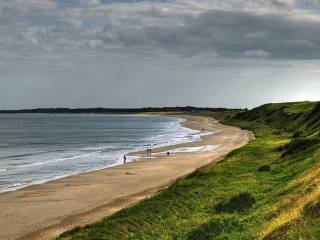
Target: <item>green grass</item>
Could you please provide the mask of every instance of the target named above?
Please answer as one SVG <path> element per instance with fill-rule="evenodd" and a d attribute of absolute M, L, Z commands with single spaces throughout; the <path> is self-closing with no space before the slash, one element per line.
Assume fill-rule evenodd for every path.
<path fill-rule="evenodd" d="M 297 102 L 299 103 L 294 103 L 290 105 L 291 106 L 286 109 L 286 111 L 288 111 L 290 113 L 296 113 L 307 112 L 311 110 L 315 107 L 318 102 Z"/>
<path fill-rule="evenodd" d="M 272 110 L 283 110 L 288 113 L 300 113 L 307 112 L 313 109 L 319 102 L 316 102 L 304 101 L 302 102 L 292 102 L 280 103 L 276 103 L 270 104 Z"/>
<path fill-rule="evenodd" d="M 315 143 L 299 149 L 288 154 L 284 154 L 293 139 L 292 132 L 302 130 L 305 138 L 317 129 L 315 123 L 308 125 L 310 114 L 314 109 L 304 112 L 300 112 L 295 121 L 290 122 L 290 129 L 283 130 L 279 128 L 282 118 L 293 119 L 283 111 L 283 106 L 276 106 L 278 110 L 270 109 L 274 107 L 264 106 L 258 110 L 254 110 L 239 114 L 234 117 L 228 116 L 228 123 L 240 126 L 255 132 L 256 139 L 240 149 L 233 151 L 221 162 L 207 166 L 197 170 L 189 176 L 179 179 L 171 186 L 151 198 L 134 205 L 100 221 L 82 228 L 77 228 L 63 234 L 57 239 L 61 240 L 134 239 L 186 239 L 190 240 L 219 239 L 319 239 L 320 218 L 309 213 L 320 206 L 318 198 L 320 191 L 317 186 L 317 182 L 320 175 L 320 155 L 319 144 Z M 265 111 L 270 111 L 272 120 L 267 120 L 271 116 Z"/>
<path fill-rule="evenodd" d="M 245 112 L 237 114 L 236 117 L 232 120 L 236 125 L 238 121 L 246 121 L 266 124 L 270 127 L 274 128 L 283 129 L 293 134 L 298 131 L 304 133 L 302 134 L 306 136 L 316 134 L 313 136 L 319 135 L 320 129 L 320 102 L 299 102 L 295 103 L 290 103 L 268 104 L 263 105 L 250 111 Z"/>

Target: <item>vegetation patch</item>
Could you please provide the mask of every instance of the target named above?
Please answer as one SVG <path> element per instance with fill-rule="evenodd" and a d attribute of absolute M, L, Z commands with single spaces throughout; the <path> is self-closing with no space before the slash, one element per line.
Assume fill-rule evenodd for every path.
<path fill-rule="evenodd" d="M 313 146 L 320 143 L 320 139 L 318 138 L 296 138 L 292 140 L 287 144 L 284 147 L 285 152 L 282 154 L 282 158 L 283 157 L 294 154 L 304 151 Z"/>
<path fill-rule="evenodd" d="M 272 168 L 268 165 L 261 165 L 263 166 L 259 167 L 257 171 L 260 172 L 269 172 L 271 169 Z"/>
<path fill-rule="evenodd" d="M 207 223 L 201 225 L 196 229 L 189 234 L 187 238 L 189 240 L 202 240 L 213 239 L 217 237 L 223 233 L 226 233 L 234 231 L 239 231 L 243 230 L 243 228 L 242 224 L 237 221 L 236 219 L 232 218 L 229 218 L 225 219 L 216 219 L 212 220 Z"/>
<path fill-rule="evenodd" d="M 292 137 L 294 138 L 298 138 L 302 136 L 303 134 L 303 132 L 301 131 L 296 131 L 293 135 Z"/>
<path fill-rule="evenodd" d="M 229 213 L 238 212 L 242 212 L 242 213 L 246 211 L 252 207 L 256 200 L 255 199 L 251 194 L 246 192 L 242 192 L 230 198 L 228 202 L 222 202 L 218 204 L 215 206 L 215 210 L 218 212 L 224 212 Z"/>
<path fill-rule="evenodd" d="M 291 228 L 291 223 L 287 223 L 277 228 L 272 232 L 263 238 L 263 240 L 288 240 L 287 235 Z"/>
<path fill-rule="evenodd" d="M 306 205 L 304 211 L 304 215 L 308 217 L 320 217 L 320 199 L 317 199 L 317 200 Z"/>

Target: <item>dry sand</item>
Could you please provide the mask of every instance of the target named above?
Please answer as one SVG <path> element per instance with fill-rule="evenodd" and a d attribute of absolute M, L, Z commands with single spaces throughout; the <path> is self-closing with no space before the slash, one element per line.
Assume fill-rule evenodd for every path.
<path fill-rule="evenodd" d="M 244 145 L 254 137 L 252 133 L 235 127 L 223 125 L 209 117 L 191 116 L 182 116 L 186 119 L 185 126 L 194 129 L 210 131 L 223 130 L 216 134 L 203 137 L 201 141 L 176 145 L 155 150 L 152 152 L 160 152 L 183 147 L 192 147 L 208 145 L 220 145 L 215 150 L 207 152 L 181 153 L 142 160 L 114 167 L 68 177 L 39 185 L 35 185 L 12 192 L 0 194 L 0 240 L 22 239 L 26 240 L 51 239 L 59 234 L 76 226 L 82 226 L 100 219 L 142 199 L 151 196 L 161 189 L 169 185 L 178 178 L 190 173 L 202 166 L 220 160 L 229 152 Z"/>

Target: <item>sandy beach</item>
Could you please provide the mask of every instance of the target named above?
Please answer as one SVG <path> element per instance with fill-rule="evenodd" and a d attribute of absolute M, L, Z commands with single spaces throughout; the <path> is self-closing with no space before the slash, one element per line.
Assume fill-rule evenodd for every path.
<path fill-rule="evenodd" d="M 30 186 L 19 190 L 0 194 L 0 240 L 7 240 L 20 239 L 27 240 L 51 239 L 61 233 L 74 227 L 86 225 L 113 213 L 140 200 L 151 196 L 161 189 L 166 187 L 178 178 L 190 173 L 202 166 L 220 160 L 229 152 L 244 145 L 254 137 L 251 132 L 234 127 L 222 125 L 210 117 L 178 115 L 186 120 L 183 124 L 189 128 L 212 132 L 216 130 L 215 134 L 205 136 L 199 141 L 160 148 L 152 151 L 156 157 L 148 158 L 114 167 L 68 177 L 37 185 Z M 156 153 L 170 151 L 179 148 L 186 148 L 199 147 L 217 144 L 215 150 L 172 154 L 168 156 Z M 145 154 L 143 151 L 131 155 Z"/>

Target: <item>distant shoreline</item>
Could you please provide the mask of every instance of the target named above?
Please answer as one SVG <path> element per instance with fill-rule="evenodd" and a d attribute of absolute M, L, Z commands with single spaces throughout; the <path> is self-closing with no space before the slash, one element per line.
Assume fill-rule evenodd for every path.
<path fill-rule="evenodd" d="M 58 114 L 69 114 L 90 113 L 99 114 L 103 113 L 114 114 L 120 113 L 125 114 L 140 113 L 163 112 L 182 112 L 205 111 L 214 112 L 237 111 L 244 111 L 247 109 L 220 108 L 198 107 L 187 106 L 185 107 L 154 107 L 132 108 L 38 108 L 30 109 L 8 110 L 0 110 L 0 114 L 8 114 L 31 113 L 35 113 Z"/>

